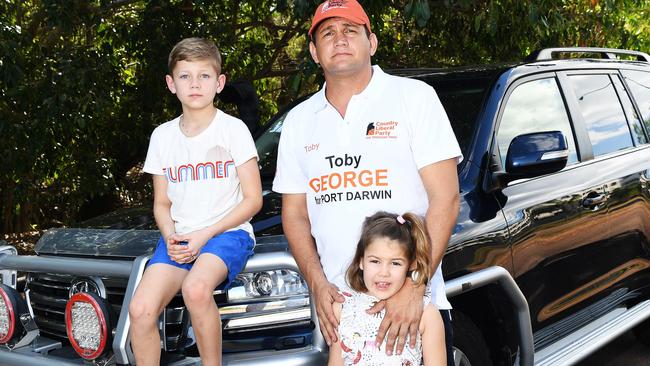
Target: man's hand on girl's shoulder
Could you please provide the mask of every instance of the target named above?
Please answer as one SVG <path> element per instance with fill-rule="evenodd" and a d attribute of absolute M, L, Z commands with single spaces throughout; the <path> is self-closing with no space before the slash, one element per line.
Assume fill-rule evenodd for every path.
<path fill-rule="evenodd" d="M 325 339 L 326 343 L 330 346 L 338 340 L 337 334 L 338 322 L 334 312 L 333 305 L 334 302 L 344 303 L 344 298 L 337 287 L 328 281 L 324 281 L 316 286 L 314 286 L 312 293 L 315 303 L 316 310 L 319 322 L 320 330 Z"/>

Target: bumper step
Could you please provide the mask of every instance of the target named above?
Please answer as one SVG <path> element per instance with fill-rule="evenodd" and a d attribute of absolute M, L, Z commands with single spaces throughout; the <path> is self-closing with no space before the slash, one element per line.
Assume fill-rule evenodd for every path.
<path fill-rule="evenodd" d="M 563 365 L 572 365 L 582 360 L 605 345 L 650 317 L 650 300 L 646 300 L 628 309 L 620 308 L 612 311 L 592 323 L 536 352 L 535 353 L 535 365 L 540 366 Z"/>

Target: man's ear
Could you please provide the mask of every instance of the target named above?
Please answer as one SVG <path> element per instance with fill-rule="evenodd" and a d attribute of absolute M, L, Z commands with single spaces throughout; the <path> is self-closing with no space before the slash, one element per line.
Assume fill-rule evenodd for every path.
<path fill-rule="evenodd" d="M 315 44 L 314 45 L 313 41 L 310 41 L 309 44 L 309 50 L 312 58 L 316 64 L 319 64 L 317 52 Z"/>
<path fill-rule="evenodd" d="M 166 75 L 166 77 L 165 78 L 168 89 L 174 94 L 176 93 L 176 90 L 172 75 Z"/>
<path fill-rule="evenodd" d="M 374 56 L 375 52 L 376 53 L 378 45 L 378 40 L 375 34 L 373 33 L 371 33 L 369 37 L 370 45 L 370 56 Z"/>

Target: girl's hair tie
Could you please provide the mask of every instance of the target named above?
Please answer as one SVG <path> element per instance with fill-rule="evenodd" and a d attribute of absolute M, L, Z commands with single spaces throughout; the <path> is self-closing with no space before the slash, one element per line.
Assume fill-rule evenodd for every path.
<path fill-rule="evenodd" d="M 397 222 L 402 225 L 406 223 L 405 219 L 400 215 L 399 214 L 396 218 Z"/>

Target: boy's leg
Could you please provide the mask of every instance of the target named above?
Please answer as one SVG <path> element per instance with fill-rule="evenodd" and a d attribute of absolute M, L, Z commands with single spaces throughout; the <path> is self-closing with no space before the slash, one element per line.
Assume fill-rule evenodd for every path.
<path fill-rule="evenodd" d="M 184 279 L 189 274 L 187 270 L 161 263 L 155 263 L 146 269 L 129 305 L 129 314 L 131 323 L 130 332 L 131 345 L 138 366 L 147 365 L 159 365 L 160 355 L 160 337 L 157 323 L 160 315 L 164 308 L 178 292 Z"/>
<path fill-rule="evenodd" d="M 202 253 L 198 258 L 182 284 L 183 299 L 190 313 L 191 321 L 201 358 L 202 366 L 221 365 L 222 344 L 221 339 L 221 323 L 219 311 L 214 301 L 213 294 L 215 288 L 225 280 L 228 274 L 228 269 L 222 259 L 212 253 Z"/>

